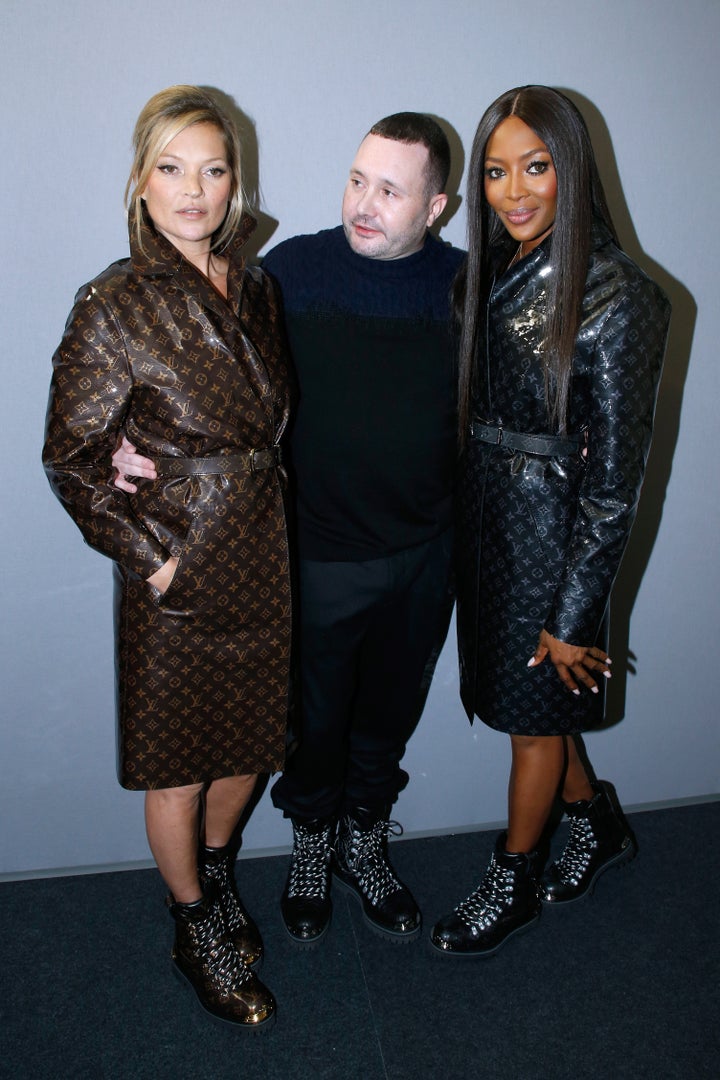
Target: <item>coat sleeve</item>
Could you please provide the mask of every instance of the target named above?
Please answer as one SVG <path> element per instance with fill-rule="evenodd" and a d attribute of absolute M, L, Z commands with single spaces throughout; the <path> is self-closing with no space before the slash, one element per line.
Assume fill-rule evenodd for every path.
<path fill-rule="evenodd" d="M 109 307 L 92 284 L 80 290 L 67 323 L 63 339 L 53 358 L 53 371 L 47 416 L 43 463 L 52 489 L 80 529 L 87 543 L 143 578 L 149 577 L 167 561 L 169 554 L 133 513 L 127 495 L 113 486 L 111 479 L 111 458 L 132 396 L 132 379 L 122 332 Z"/>
<path fill-rule="evenodd" d="M 553 605 L 545 626 L 554 637 L 573 644 L 588 645 L 595 641 L 636 513 L 651 440 L 653 418 L 669 323 L 670 306 L 661 289 L 638 271 L 633 277 L 623 277 L 601 307 L 590 378 L 591 412 L 589 420 L 588 462 L 578 501 L 577 512 L 563 575 L 555 593 Z"/>

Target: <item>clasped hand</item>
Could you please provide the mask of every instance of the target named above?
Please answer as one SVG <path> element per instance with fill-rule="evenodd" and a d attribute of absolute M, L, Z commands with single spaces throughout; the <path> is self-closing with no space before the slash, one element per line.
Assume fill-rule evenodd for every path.
<path fill-rule="evenodd" d="M 113 482 L 117 488 L 128 493 L 133 493 L 137 492 L 137 486 L 128 480 L 128 476 L 142 477 L 153 480 L 158 477 L 152 460 L 141 455 L 136 452 L 136 447 L 123 435 L 119 444 L 112 456 L 112 466 L 117 471 Z"/>

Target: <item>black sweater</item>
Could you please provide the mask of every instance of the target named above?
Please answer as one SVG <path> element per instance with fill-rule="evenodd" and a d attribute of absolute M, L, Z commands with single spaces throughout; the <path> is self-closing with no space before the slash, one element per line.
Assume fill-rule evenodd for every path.
<path fill-rule="evenodd" d="M 449 288 L 464 254 L 429 236 L 422 250 L 401 260 L 375 260 L 353 253 L 341 227 L 281 242 L 264 260 L 264 268 L 276 278 L 282 293 L 290 343 L 301 396 L 292 432 L 291 455 L 298 489 L 298 534 L 301 557 L 325 561 L 359 561 L 380 557 L 427 541 L 448 527 L 451 520 L 451 494 L 456 447 L 455 372 L 449 333 Z"/>

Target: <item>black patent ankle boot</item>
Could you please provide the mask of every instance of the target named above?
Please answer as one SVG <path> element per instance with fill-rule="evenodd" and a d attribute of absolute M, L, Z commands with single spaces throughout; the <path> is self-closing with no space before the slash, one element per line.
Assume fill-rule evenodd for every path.
<path fill-rule="evenodd" d="M 170 912 L 175 921 L 175 942 L 171 955 L 176 974 L 192 988 L 201 1007 L 216 1020 L 232 1025 L 238 1030 L 254 1031 L 267 1030 L 275 1019 L 276 1004 L 272 994 L 243 961 L 228 936 L 214 884 L 210 883 L 202 899 L 194 903 L 186 904 L 169 901 Z"/>
<path fill-rule="evenodd" d="M 595 793 L 592 799 L 563 804 L 570 821 L 569 837 L 561 857 L 547 869 L 540 883 L 540 894 L 543 901 L 550 904 L 565 903 L 582 899 L 591 895 L 597 881 L 606 870 L 631 860 L 637 852 L 636 843 L 619 805 L 612 785 L 603 780 L 591 784 Z"/>
<path fill-rule="evenodd" d="M 369 808 L 356 807 L 340 819 L 333 863 L 333 875 L 338 882 L 355 895 L 362 905 L 365 920 L 374 930 L 396 942 L 410 941 L 419 934 L 421 927 L 421 914 L 411 892 L 398 878 L 389 860 L 387 839 L 389 834 L 400 835 L 403 829 L 397 823 L 388 821 L 389 807 Z"/>
<path fill-rule="evenodd" d="M 211 848 L 204 846 L 200 849 L 199 870 L 201 882 L 204 886 L 211 881 L 216 885 L 218 898 L 226 929 L 241 958 L 248 966 L 253 967 L 260 963 L 263 953 L 263 944 L 259 930 L 240 899 L 235 878 L 234 861 L 228 848 Z"/>
<path fill-rule="evenodd" d="M 541 910 L 536 879 L 537 853 L 508 853 L 505 848 L 506 833 L 502 833 L 498 839 L 486 873 L 475 891 L 432 928 L 430 944 L 444 956 L 481 958 L 495 954 L 509 938 L 529 928 L 538 920 Z"/>
<path fill-rule="evenodd" d="M 295 942 L 304 945 L 316 945 L 327 931 L 331 922 L 332 906 L 330 895 L 330 866 L 332 835 L 334 831 L 334 819 L 327 818 L 308 821 L 292 819 L 294 843 L 289 873 L 281 900 L 281 911 L 286 930 Z"/>

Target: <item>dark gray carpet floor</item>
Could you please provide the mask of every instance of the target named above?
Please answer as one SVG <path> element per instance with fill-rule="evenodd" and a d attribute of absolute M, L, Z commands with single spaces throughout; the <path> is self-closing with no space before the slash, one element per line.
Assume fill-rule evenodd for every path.
<path fill-rule="evenodd" d="M 717 854 L 720 802 L 631 815 L 641 854 L 627 868 L 607 873 L 590 901 L 545 911 L 536 929 L 512 941 L 494 958 L 469 963 L 436 958 L 426 944 L 427 927 L 474 886 L 492 848 L 494 835 L 484 832 L 393 843 L 392 859 L 423 907 L 427 925 L 422 940 L 405 946 L 388 944 L 367 927 L 355 899 L 336 889 L 333 927 L 318 949 L 301 950 L 288 939 L 277 911 L 288 857 L 241 860 L 237 869 L 242 896 L 262 927 L 267 955 L 262 975 L 279 1000 L 278 1021 L 268 1034 L 247 1036 L 210 1022 L 171 973 L 168 957 L 173 925 L 163 910 L 163 887 L 155 871 L 138 871 L 0 884 L 0 1077 L 60 1080 L 231 1080 L 554 1080 L 684 1080 L 719 1076 Z"/>

